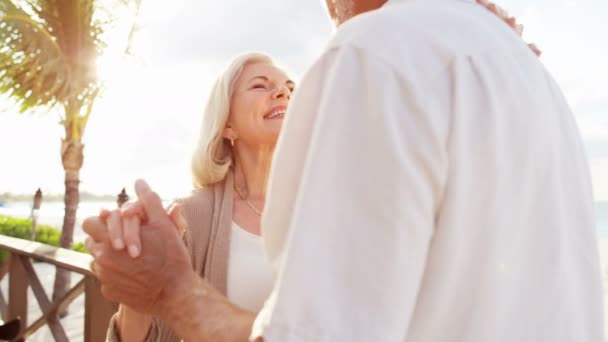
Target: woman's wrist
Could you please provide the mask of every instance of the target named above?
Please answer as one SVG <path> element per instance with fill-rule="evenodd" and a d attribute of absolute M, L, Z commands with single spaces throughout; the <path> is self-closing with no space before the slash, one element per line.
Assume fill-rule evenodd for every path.
<path fill-rule="evenodd" d="M 145 341 L 151 327 L 153 318 L 149 315 L 140 313 L 125 305 L 121 304 L 117 314 L 117 333 L 120 337 L 121 341 Z"/>

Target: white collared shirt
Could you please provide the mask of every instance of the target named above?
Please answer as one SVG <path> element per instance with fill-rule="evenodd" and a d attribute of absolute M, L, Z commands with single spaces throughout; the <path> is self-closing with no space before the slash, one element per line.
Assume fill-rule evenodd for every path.
<path fill-rule="evenodd" d="M 274 290 L 254 325 L 253 335 L 263 335 L 266 342 L 318 341 L 497 342 L 602 342 L 602 293 L 589 172 L 581 141 L 571 112 L 558 86 L 526 44 L 502 21 L 474 2 L 463 0 L 392 0 L 380 10 L 356 17 L 343 25 L 318 61 L 308 70 L 290 106 L 275 156 L 263 225 L 266 253 L 278 273 Z"/>

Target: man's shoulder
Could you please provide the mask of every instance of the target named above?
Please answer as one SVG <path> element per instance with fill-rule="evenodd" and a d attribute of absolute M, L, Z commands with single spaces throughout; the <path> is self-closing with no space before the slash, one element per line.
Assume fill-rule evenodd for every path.
<path fill-rule="evenodd" d="M 497 37 L 501 35 L 516 35 L 486 10 L 474 2 L 464 0 L 442 1 L 417 1 L 393 0 L 380 9 L 357 16 L 347 22 L 340 27 L 327 47 L 333 49 L 348 46 L 356 48 L 390 62 L 394 61 L 402 68 L 408 68 L 408 61 L 413 61 L 410 68 L 441 68 L 458 57 L 473 55 L 494 47 L 497 41 L 506 41 Z M 518 37 L 510 37 L 515 41 Z"/>
<path fill-rule="evenodd" d="M 455 6 L 439 5 L 435 2 L 417 1 L 398 1 L 389 3 L 380 9 L 361 14 L 347 21 L 338 28 L 331 44 L 351 43 L 365 45 L 376 42 L 384 43 L 396 38 L 401 41 L 412 39 L 438 31 L 443 31 L 442 24 L 446 17 L 457 17 L 459 13 L 449 9 Z M 465 2 L 465 7 L 473 5 Z M 459 3 L 456 8 L 463 6 Z"/>
<path fill-rule="evenodd" d="M 384 7 L 355 17 L 341 25 L 328 45 L 328 50 L 335 50 L 352 48 L 378 61 L 389 64 L 400 70 L 404 70 L 409 74 L 411 69 L 440 69 L 451 60 L 455 52 L 450 50 L 438 32 L 442 29 L 433 23 L 442 21 L 441 17 L 445 15 L 442 10 L 429 5 L 422 1 L 397 1 L 396 3 L 390 2 Z M 419 65 L 418 61 L 424 61 L 424 65 Z"/>

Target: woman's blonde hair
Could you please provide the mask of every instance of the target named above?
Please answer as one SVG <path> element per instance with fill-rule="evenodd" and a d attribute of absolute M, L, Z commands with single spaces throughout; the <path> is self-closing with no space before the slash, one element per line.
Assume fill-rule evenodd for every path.
<path fill-rule="evenodd" d="M 199 139 L 191 163 L 193 184 L 196 189 L 214 184 L 223 180 L 233 162 L 233 156 L 231 144 L 222 136 L 227 123 L 230 111 L 230 106 L 235 84 L 245 66 L 255 63 L 264 63 L 275 65 L 273 59 L 268 55 L 257 52 L 250 52 L 238 56 L 232 60 L 228 66 L 216 81 L 211 91 L 203 114 L 202 123 Z"/>

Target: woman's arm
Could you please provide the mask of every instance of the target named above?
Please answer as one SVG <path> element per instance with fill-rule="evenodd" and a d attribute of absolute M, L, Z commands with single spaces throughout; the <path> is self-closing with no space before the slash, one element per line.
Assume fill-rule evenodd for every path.
<path fill-rule="evenodd" d="M 152 325 L 152 316 L 146 314 L 142 314 L 126 306 L 121 304 L 118 311 L 116 319 L 116 334 L 120 339 L 122 341 L 145 341 L 147 336 L 149 335 L 149 331 Z"/>
<path fill-rule="evenodd" d="M 107 337 L 107 342 L 134 341 L 154 341 L 160 337 L 151 336 L 150 330 L 154 325 L 154 320 L 151 315 L 143 314 L 121 303 L 119 309 L 113 318 L 108 330 Z M 108 233 L 114 232 L 114 242 L 117 237 L 121 240 L 123 245 L 130 246 L 134 242 L 138 249 L 140 245 L 139 236 L 139 228 L 141 217 L 135 214 L 140 210 L 137 201 L 123 206 L 122 210 L 118 210 L 112 211 L 104 210 L 100 213 L 99 218 L 115 228 L 119 222 L 126 229 L 109 229 Z M 169 214 L 181 235 L 183 235 L 183 228 L 185 224 L 177 206 L 172 205 Z M 160 330 L 167 341 L 178 341 L 171 331 L 163 331 L 168 329 L 161 324 Z M 123 219 L 122 216 L 126 210 L 127 213 Z M 131 234 L 121 234 L 127 231 Z"/>

